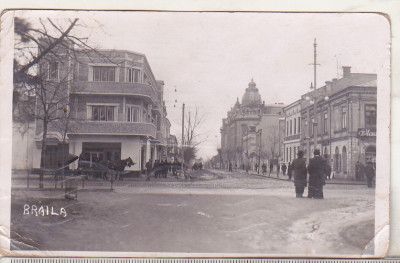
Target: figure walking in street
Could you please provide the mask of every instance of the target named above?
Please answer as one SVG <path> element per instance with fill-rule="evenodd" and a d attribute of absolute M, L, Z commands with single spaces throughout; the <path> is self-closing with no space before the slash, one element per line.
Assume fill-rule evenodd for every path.
<path fill-rule="evenodd" d="M 302 157 L 304 156 L 304 152 L 302 151 L 298 151 L 297 156 L 298 154 L 298 158 L 293 160 L 292 164 L 290 165 L 289 163 L 290 174 L 293 170 L 294 176 L 294 181 L 296 196 L 296 198 L 303 198 L 304 189 L 307 185 L 307 173 L 306 160 Z"/>
<path fill-rule="evenodd" d="M 259 174 L 258 165 L 256 162 L 255 166 L 255 170 L 257 173 L 258 174 Z"/>
<path fill-rule="evenodd" d="M 270 176 L 272 171 L 273 171 L 273 164 L 271 161 L 269 167 L 270 168 L 269 172 L 269 176 Z"/>
<path fill-rule="evenodd" d="M 288 180 L 291 181 L 293 168 L 291 162 L 289 162 L 288 167 Z"/>
<path fill-rule="evenodd" d="M 150 181 L 151 171 L 152 173 L 152 167 L 150 159 L 145 165 L 146 171 L 146 181 Z"/>
<path fill-rule="evenodd" d="M 365 172 L 367 179 L 368 188 L 371 188 L 375 187 L 374 178 L 375 180 L 375 168 L 372 162 L 370 160 L 365 167 Z"/>
<path fill-rule="evenodd" d="M 279 178 L 280 169 L 280 165 L 278 162 L 277 164 L 277 177 Z"/>
<path fill-rule="evenodd" d="M 309 179 L 308 198 L 323 199 L 323 185 L 325 185 L 325 181 L 327 168 L 327 163 L 325 159 L 320 156 L 320 150 L 315 148 L 314 153 L 314 158 L 311 159 L 307 169 L 309 174 Z"/>
<path fill-rule="evenodd" d="M 282 167 L 282 171 L 283 175 L 285 175 L 287 170 L 287 167 L 285 163 L 283 163 L 281 169 Z"/>
<path fill-rule="evenodd" d="M 232 162 L 229 162 L 229 167 L 228 165 L 229 172 L 232 172 Z"/>
<path fill-rule="evenodd" d="M 266 175 L 267 169 L 267 167 L 265 163 L 262 164 L 262 169 L 263 175 Z"/>
<path fill-rule="evenodd" d="M 324 156 L 327 163 L 326 178 L 326 179 L 330 180 L 331 178 L 331 171 L 332 173 L 331 167 L 329 163 L 328 156 L 326 153 Z"/>
<path fill-rule="evenodd" d="M 247 164 L 246 167 L 246 172 L 247 174 L 250 168 L 250 164 Z"/>

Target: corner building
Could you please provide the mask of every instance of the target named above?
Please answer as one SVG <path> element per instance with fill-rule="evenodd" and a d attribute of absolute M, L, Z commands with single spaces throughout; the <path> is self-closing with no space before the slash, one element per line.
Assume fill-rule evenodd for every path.
<path fill-rule="evenodd" d="M 117 160 L 131 157 L 135 164 L 125 170 L 138 171 L 144 169 L 146 162 L 168 157 L 167 143 L 170 136 L 170 126 L 163 97 L 164 82 L 156 80 L 145 55 L 134 52 L 121 50 L 99 50 L 90 54 L 84 54 L 77 49 L 76 56 L 66 56 L 64 61 L 45 62 L 40 65 L 42 71 L 48 72 L 48 78 L 52 78 L 56 81 L 67 78 L 71 80 L 64 90 L 68 99 L 68 109 L 71 113 L 71 119 L 67 134 L 68 153 L 76 155 L 82 154 L 88 160 L 92 161 L 96 158 L 100 160 Z M 47 138 L 47 147 L 46 168 L 59 167 L 61 132 L 56 127 L 56 121 L 49 126 Z M 43 138 L 43 125 L 38 124 L 36 133 L 33 164 L 34 168 L 40 168 L 40 143 Z M 61 108 L 56 114 L 63 114 Z M 70 168 L 76 168 L 76 161 Z"/>
<path fill-rule="evenodd" d="M 317 141 L 316 148 L 320 149 L 322 154 L 327 156 L 335 177 L 355 179 L 355 164 L 359 161 L 363 163 L 370 161 L 375 162 L 376 158 L 376 128 L 377 106 L 377 74 L 355 73 L 351 73 L 351 67 L 343 67 L 343 77 L 339 79 L 334 79 L 325 83 L 325 86 L 319 88 L 302 96 L 301 106 L 301 146 L 306 152 L 306 157 L 312 157 L 311 153 L 314 148 L 314 132 L 317 132 Z M 315 101 L 316 105 L 316 112 L 314 112 L 314 106 L 309 101 Z M 312 100 L 306 100 L 307 97 L 312 98 Z"/>

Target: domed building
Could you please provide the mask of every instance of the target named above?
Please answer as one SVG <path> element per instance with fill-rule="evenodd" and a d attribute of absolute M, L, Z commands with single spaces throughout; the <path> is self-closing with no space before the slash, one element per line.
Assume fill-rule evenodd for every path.
<path fill-rule="evenodd" d="M 242 105 L 245 106 L 257 106 L 262 104 L 261 96 L 259 93 L 257 87 L 256 89 L 256 84 L 252 79 L 248 87 L 242 97 Z"/>
<path fill-rule="evenodd" d="M 281 104 L 266 105 L 262 99 L 256 84 L 252 78 L 245 90 L 240 104 L 238 97 L 235 104 L 227 114 L 227 118 L 223 119 L 223 122 L 221 130 L 221 150 L 223 155 L 224 165 L 227 166 L 231 162 L 234 167 L 242 167 L 244 163 L 249 163 L 249 158 L 254 159 L 255 153 L 258 152 L 255 148 L 257 143 L 256 141 L 257 133 L 260 129 L 260 123 L 264 123 L 262 119 L 264 115 L 279 117 L 282 112 L 283 105 Z M 253 159 L 252 163 L 255 164 Z"/>

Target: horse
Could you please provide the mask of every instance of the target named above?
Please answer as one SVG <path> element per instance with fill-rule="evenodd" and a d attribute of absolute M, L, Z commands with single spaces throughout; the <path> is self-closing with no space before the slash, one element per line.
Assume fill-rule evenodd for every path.
<path fill-rule="evenodd" d="M 120 172 L 123 172 L 126 166 L 130 167 L 135 164 L 131 158 L 131 157 L 126 158 L 128 159 L 123 159 L 119 161 L 115 161 L 113 164 L 113 168 L 110 168 L 116 172 L 116 180 L 124 181 L 123 180 L 123 173 Z"/>

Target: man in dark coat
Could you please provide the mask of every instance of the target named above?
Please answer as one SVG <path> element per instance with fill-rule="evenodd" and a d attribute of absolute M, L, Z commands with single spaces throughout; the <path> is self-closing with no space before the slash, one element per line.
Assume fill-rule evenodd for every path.
<path fill-rule="evenodd" d="M 298 151 L 297 156 L 298 154 L 298 158 L 293 160 L 291 166 L 289 166 L 291 170 L 294 174 L 294 183 L 295 187 L 296 195 L 297 198 L 301 198 L 303 197 L 304 189 L 307 185 L 307 172 L 306 161 L 303 157 L 304 153 L 303 151 Z"/>
<path fill-rule="evenodd" d="M 374 183 L 373 183 L 375 176 L 375 168 L 372 162 L 369 161 L 365 167 L 365 173 L 367 178 L 368 188 L 370 188 L 374 187 Z"/>
<path fill-rule="evenodd" d="M 314 152 L 314 158 L 311 159 L 307 169 L 310 176 L 309 177 L 309 181 L 308 198 L 323 199 L 323 185 L 325 185 L 325 180 L 327 172 L 327 164 L 326 160 L 322 157 L 321 158 L 319 149 L 315 149 Z"/>
<path fill-rule="evenodd" d="M 151 174 L 152 170 L 152 166 L 151 161 L 150 159 L 145 165 L 146 171 L 146 181 L 149 181 L 150 179 Z"/>
<path fill-rule="evenodd" d="M 271 162 L 269 166 L 270 169 L 269 174 L 270 175 L 273 170 L 273 163 Z"/>
<path fill-rule="evenodd" d="M 288 167 L 288 180 L 291 181 L 293 168 L 291 162 L 289 162 Z"/>
<path fill-rule="evenodd" d="M 283 175 L 287 174 L 286 173 L 287 167 L 285 163 L 283 163 L 281 168 L 282 170 Z"/>

